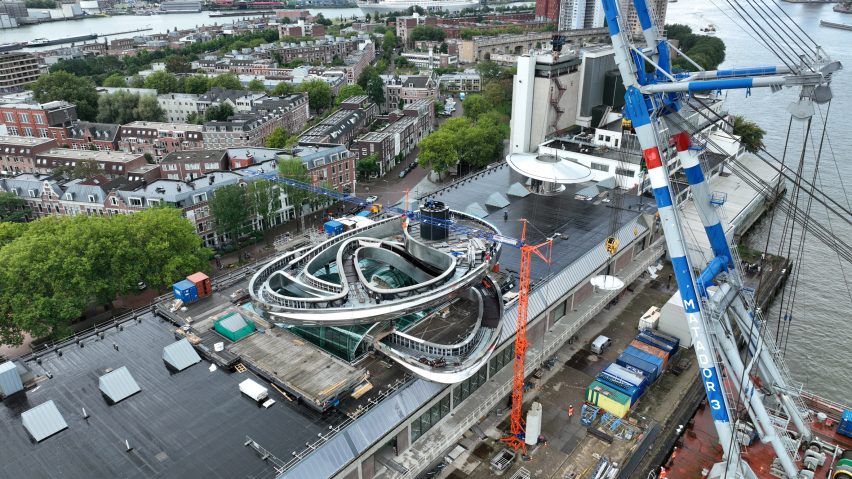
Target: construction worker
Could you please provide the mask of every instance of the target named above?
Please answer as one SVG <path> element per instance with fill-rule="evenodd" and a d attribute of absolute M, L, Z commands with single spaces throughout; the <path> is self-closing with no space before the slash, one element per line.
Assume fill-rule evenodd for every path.
<path fill-rule="evenodd" d="M 574 411 L 573 405 L 571 403 L 568 408 L 568 413 L 569 421 L 572 419 Z"/>

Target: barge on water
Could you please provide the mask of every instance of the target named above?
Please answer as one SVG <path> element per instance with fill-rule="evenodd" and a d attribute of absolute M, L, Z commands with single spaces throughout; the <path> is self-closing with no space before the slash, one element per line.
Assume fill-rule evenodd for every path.
<path fill-rule="evenodd" d="M 821 20 L 820 23 L 821 26 L 826 27 L 844 30 L 852 31 L 852 24 L 841 23 L 825 21 L 826 20 Z"/>

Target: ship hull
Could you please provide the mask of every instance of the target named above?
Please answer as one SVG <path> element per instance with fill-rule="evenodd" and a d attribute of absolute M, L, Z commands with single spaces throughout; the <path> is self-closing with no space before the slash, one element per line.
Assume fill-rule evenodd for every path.
<path fill-rule="evenodd" d="M 477 8 L 481 4 L 477 1 L 436 2 L 416 2 L 412 1 L 408 2 L 381 2 L 377 3 L 369 2 L 357 2 L 358 7 L 365 13 L 373 14 L 377 13 L 382 14 L 404 11 L 410 7 L 419 6 L 429 11 L 438 11 L 451 13 L 458 12 L 467 8 Z"/>

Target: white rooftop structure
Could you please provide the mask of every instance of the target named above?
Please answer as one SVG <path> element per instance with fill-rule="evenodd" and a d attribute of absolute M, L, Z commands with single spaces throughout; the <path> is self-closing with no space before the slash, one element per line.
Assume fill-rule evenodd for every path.
<path fill-rule="evenodd" d="M 195 364 L 201 361 L 201 358 L 186 338 L 184 338 L 163 348 L 163 360 L 178 371 L 182 371 Z"/>
<path fill-rule="evenodd" d="M 21 414 L 22 422 L 25 428 L 35 441 L 39 442 L 67 428 L 68 426 L 63 417 L 52 400 L 48 401 L 28 410 Z"/>
<path fill-rule="evenodd" d="M 141 391 L 141 389 L 125 365 L 104 375 L 99 378 L 99 388 L 104 395 L 114 404 L 115 404 Z"/>

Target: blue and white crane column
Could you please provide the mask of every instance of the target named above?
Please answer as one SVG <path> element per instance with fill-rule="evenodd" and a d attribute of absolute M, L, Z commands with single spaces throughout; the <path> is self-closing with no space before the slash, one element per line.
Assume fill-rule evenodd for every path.
<path fill-rule="evenodd" d="M 631 59 L 630 50 L 621 33 L 617 0 L 602 0 L 616 61 L 626 90 L 625 116 L 631 120 L 642 149 L 651 184 L 653 189 L 668 250 L 682 298 L 685 313 L 716 430 L 726 458 L 730 458 L 732 464 L 740 465 L 739 449 L 732 440 L 733 432 L 725 396 L 716 365 L 715 353 L 702 316 L 694 279 L 685 248 L 686 242 L 674 211 L 668 176 L 660 152 L 644 95 L 640 91 L 635 66 Z M 737 476 L 732 470 L 732 478 Z"/>

